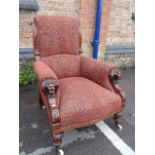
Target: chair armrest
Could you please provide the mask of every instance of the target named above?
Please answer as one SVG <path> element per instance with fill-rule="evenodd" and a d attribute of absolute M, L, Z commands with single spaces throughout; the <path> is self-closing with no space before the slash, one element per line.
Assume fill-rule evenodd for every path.
<path fill-rule="evenodd" d="M 91 80 L 97 83 L 103 87 L 107 89 L 116 93 L 121 96 L 123 103 L 125 99 L 124 98 L 122 89 L 116 83 L 116 82 L 120 77 L 119 75 L 117 76 L 118 73 L 120 73 L 117 68 L 117 66 L 111 63 L 106 62 L 102 62 L 91 58 L 81 57 L 81 76 L 82 76 Z"/>
<path fill-rule="evenodd" d="M 36 73 L 37 74 L 37 78 L 39 83 L 40 90 L 47 98 L 48 102 L 48 106 L 50 114 L 50 117 L 52 121 L 53 128 L 61 127 L 60 126 L 60 120 L 59 103 L 59 98 L 60 94 L 59 89 L 59 82 L 57 77 L 53 70 L 47 65 L 44 62 L 40 61 L 36 61 L 33 66 Z"/>
<path fill-rule="evenodd" d="M 60 128 L 61 124 L 60 125 L 61 121 L 60 117 L 59 102 L 59 98 L 56 103 L 56 93 L 59 93 L 58 88 L 59 90 L 58 85 L 58 84 L 57 80 L 44 80 L 42 83 L 43 92 L 44 92 L 46 96 L 47 96 L 49 109 L 52 122 L 52 127 L 54 130 L 58 128 Z"/>
<path fill-rule="evenodd" d="M 97 83 L 103 87 L 112 91 L 113 91 L 113 88 L 110 82 L 109 75 L 110 71 L 115 68 L 116 68 L 116 65 L 110 63 L 104 62 L 99 61 L 91 58 L 81 57 L 81 76 L 82 76 L 91 80 Z"/>
<path fill-rule="evenodd" d="M 58 79 L 55 73 L 54 72 L 48 65 L 41 61 L 35 61 L 33 65 L 34 70 L 37 76 L 37 78 L 40 82 L 44 80 L 51 79 L 53 79 L 58 81 Z"/>

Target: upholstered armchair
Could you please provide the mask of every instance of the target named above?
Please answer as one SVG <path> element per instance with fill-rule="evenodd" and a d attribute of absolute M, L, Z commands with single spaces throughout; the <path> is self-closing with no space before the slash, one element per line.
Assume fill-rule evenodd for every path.
<path fill-rule="evenodd" d="M 34 54 L 35 58 L 34 69 L 37 76 L 39 97 L 39 104 L 46 109 L 51 126 L 53 143 L 57 154 L 63 155 L 63 152 L 60 147 L 63 132 L 76 128 L 79 128 L 91 125 L 99 121 L 107 119 L 111 117 L 114 118 L 116 126 L 121 129 L 118 121 L 124 108 L 125 98 L 125 94 L 116 82 L 120 78 L 121 74 L 115 65 L 105 62 L 98 61 L 91 58 L 81 56 L 81 37 L 79 29 L 79 21 L 74 17 L 50 16 L 39 16 L 34 19 L 32 26 L 33 34 Z"/>

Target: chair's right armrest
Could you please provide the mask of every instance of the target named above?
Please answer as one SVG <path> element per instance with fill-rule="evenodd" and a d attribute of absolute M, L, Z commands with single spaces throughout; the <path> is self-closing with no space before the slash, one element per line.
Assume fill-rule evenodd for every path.
<path fill-rule="evenodd" d="M 81 76 L 82 76 L 91 80 L 97 83 L 103 87 L 107 89 L 120 95 L 122 99 L 123 102 L 125 102 L 125 94 L 121 88 L 117 83 L 118 80 L 121 76 L 121 74 L 116 65 L 106 62 L 102 62 L 94 59 L 85 57 L 81 57 Z"/>
<path fill-rule="evenodd" d="M 109 74 L 112 69 L 116 68 L 116 65 L 110 63 L 104 62 L 99 61 L 91 58 L 85 57 L 81 57 L 81 76 L 89 79 L 97 83 L 103 87 L 110 90 L 111 91 L 113 91 L 113 88 L 109 79 Z"/>

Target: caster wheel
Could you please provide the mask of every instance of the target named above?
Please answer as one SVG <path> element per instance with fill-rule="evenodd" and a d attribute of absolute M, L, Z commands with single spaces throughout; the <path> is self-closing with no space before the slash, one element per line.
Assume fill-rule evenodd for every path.
<path fill-rule="evenodd" d="M 119 124 L 116 125 L 116 126 L 119 131 L 122 131 L 123 129 L 123 127 Z"/>
<path fill-rule="evenodd" d="M 58 150 L 58 155 L 64 155 L 64 151 L 61 149 Z"/>

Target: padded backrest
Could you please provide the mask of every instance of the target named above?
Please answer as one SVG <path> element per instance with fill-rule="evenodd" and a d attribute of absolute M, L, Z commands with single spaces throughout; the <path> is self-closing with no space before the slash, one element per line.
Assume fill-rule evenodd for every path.
<path fill-rule="evenodd" d="M 37 50 L 37 55 L 39 52 L 40 57 L 44 57 L 57 54 L 71 54 L 78 55 L 81 47 L 81 43 L 79 27 L 79 22 L 77 18 L 75 17 L 55 16 L 39 16 L 34 18 L 33 27 L 33 37 L 34 49 L 35 53 Z"/>
<path fill-rule="evenodd" d="M 60 54 L 58 55 L 54 55 L 47 57 L 42 57 L 41 60 L 47 64 L 56 74 L 59 79 L 63 78 L 72 77 L 80 76 L 80 56 L 78 55 L 64 54 Z"/>

